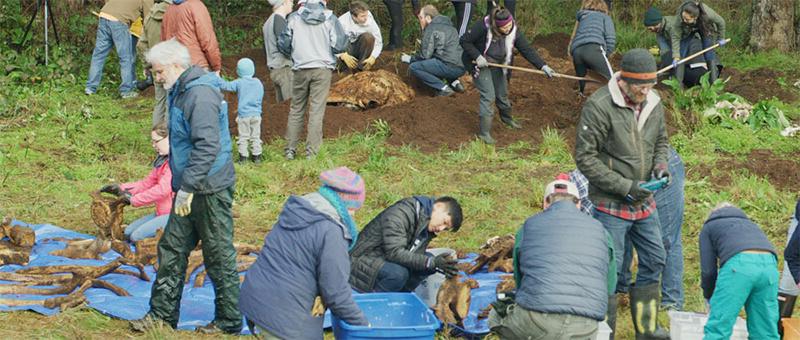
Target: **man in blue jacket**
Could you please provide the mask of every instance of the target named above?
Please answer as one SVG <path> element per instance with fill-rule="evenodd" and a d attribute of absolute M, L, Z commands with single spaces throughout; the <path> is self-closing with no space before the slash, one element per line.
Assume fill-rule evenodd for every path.
<path fill-rule="evenodd" d="M 251 331 L 257 329 L 262 339 L 323 339 L 323 316 L 321 312 L 314 314 L 315 298 L 320 297 L 323 304 L 329 308 L 334 315 L 351 325 L 368 325 L 367 320 L 353 300 L 350 286 L 347 282 L 351 270 L 347 250 L 356 240 L 356 227 L 351 215 L 362 206 L 365 197 L 364 182 L 360 176 L 344 166 L 336 169 L 323 172 L 320 176 L 323 185 L 318 191 L 301 196 L 291 196 L 286 202 L 276 223 L 266 237 L 259 258 L 250 268 L 242 287 L 241 311 L 246 315 Z"/>
<path fill-rule="evenodd" d="M 215 318 L 211 323 L 197 329 L 206 333 L 239 333 L 242 327 L 242 317 L 237 307 L 239 296 L 239 278 L 236 269 L 236 253 L 232 242 L 233 234 L 232 204 L 235 181 L 226 104 L 218 88 L 213 85 L 218 81 L 216 75 L 192 65 L 188 49 L 172 38 L 154 46 L 145 57 L 151 65 L 156 80 L 168 91 L 170 154 L 169 164 L 172 172 L 172 190 L 177 192 L 167 224 L 158 245 L 159 267 L 150 298 L 150 310 L 144 318 L 130 323 L 135 331 L 144 331 L 164 322 L 175 329 L 178 323 L 180 303 L 189 253 L 202 241 L 204 263 L 215 288 Z"/>
<path fill-rule="evenodd" d="M 598 328 L 598 322 L 605 318 L 609 300 L 616 286 L 616 264 L 612 239 L 600 222 L 580 212 L 579 192 L 575 184 L 569 181 L 569 175 L 561 174 L 556 180 L 548 184 L 545 190 L 542 212 L 528 219 L 517 233 L 514 250 L 514 274 L 517 290 L 514 304 L 505 308 L 493 308 L 489 317 L 489 327 L 503 339 L 547 338 L 594 338 Z"/>

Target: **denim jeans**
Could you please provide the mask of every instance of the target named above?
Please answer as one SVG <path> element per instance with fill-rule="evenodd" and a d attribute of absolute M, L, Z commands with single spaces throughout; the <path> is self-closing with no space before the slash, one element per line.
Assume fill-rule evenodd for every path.
<path fill-rule="evenodd" d="M 783 266 L 783 270 L 781 276 L 779 288 L 779 292 L 785 294 L 789 295 L 796 296 L 800 295 L 800 290 L 795 282 L 788 265 L 786 261 L 784 261 Z M 787 239 L 787 243 L 795 231 L 799 222 L 793 217 L 790 223 Z"/>
<path fill-rule="evenodd" d="M 131 36 L 128 26 L 120 22 L 111 21 L 100 17 L 96 35 L 95 47 L 92 54 L 91 62 L 88 79 L 86 85 L 86 89 L 95 92 L 101 81 L 105 62 L 112 47 L 116 48 L 117 53 L 120 64 L 120 71 L 122 82 L 119 88 L 120 93 L 124 94 L 132 91 L 134 86 L 134 59 Z"/>
<path fill-rule="evenodd" d="M 409 66 L 409 69 L 414 76 L 422 81 L 425 85 L 437 90 L 442 90 L 445 84 L 441 79 L 445 79 L 449 83 L 457 79 L 464 74 L 464 69 L 460 67 L 449 65 L 436 58 L 429 59 L 412 62 Z"/>
<path fill-rule="evenodd" d="M 659 216 L 663 244 L 666 254 L 666 261 L 662 276 L 661 287 L 661 293 L 662 297 L 661 306 L 667 308 L 682 309 L 684 301 L 683 281 L 684 260 L 682 254 L 682 247 L 681 232 L 683 220 L 684 206 L 685 166 L 680 157 L 674 149 L 670 149 L 669 156 L 668 169 L 672 177 L 670 185 L 655 192 L 654 196 Z M 617 291 L 627 292 L 632 279 L 630 268 L 632 260 L 632 246 L 630 242 L 626 241 L 623 265 L 623 275 L 619 277 Z"/>
<path fill-rule="evenodd" d="M 134 221 L 125 228 L 124 234 L 130 241 L 135 242 L 146 238 L 155 236 L 158 229 L 162 229 L 163 230 L 168 220 L 169 214 L 167 214 L 156 216 L 155 213 L 151 213 L 140 218 Z"/>
<path fill-rule="evenodd" d="M 386 261 L 379 271 L 373 290 L 375 292 L 411 292 L 428 276 L 434 273 L 434 271 L 424 271 L 420 272 L 412 271 L 401 265 Z"/>
<path fill-rule="evenodd" d="M 666 256 L 661 235 L 658 210 L 654 210 L 652 214 L 644 219 L 633 221 L 626 220 L 595 209 L 594 218 L 600 221 L 613 238 L 614 249 L 624 249 L 625 244 L 629 239 L 639 255 L 639 268 L 636 279 L 637 286 L 644 286 L 658 282 L 664 269 Z M 624 252 L 616 251 L 617 274 L 620 279 L 625 274 L 624 265 Z M 618 280 L 617 292 L 622 292 L 620 285 Z"/>

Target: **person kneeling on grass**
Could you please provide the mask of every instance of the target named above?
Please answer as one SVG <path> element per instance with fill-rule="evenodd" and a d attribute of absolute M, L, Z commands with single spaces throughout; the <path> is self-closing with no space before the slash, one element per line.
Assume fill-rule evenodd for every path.
<path fill-rule="evenodd" d="M 162 121 L 151 130 L 151 142 L 158 155 L 153 163 L 153 169 L 146 178 L 139 181 L 121 184 L 110 184 L 102 187 L 100 191 L 124 197 L 132 207 L 141 207 L 156 204 L 155 212 L 147 215 L 136 220 L 127 226 L 124 231 L 124 235 L 133 242 L 154 236 L 159 229 L 163 229 L 168 219 L 174 195 L 171 188 L 172 174 L 168 164 L 169 152 L 169 144 L 167 123 Z"/>
<path fill-rule="evenodd" d="M 349 281 L 353 288 L 360 292 L 411 292 L 428 276 L 438 271 L 449 277 L 457 275 L 456 260 L 448 258 L 448 254 L 443 254 L 435 257 L 425 252 L 429 243 L 440 233 L 448 229 L 455 232 L 460 228 L 462 220 L 462 211 L 458 201 L 451 197 L 414 196 L 402 199 L 382 212 L 366 225 L 359 235 L 356 244 L 350 252 L 352 267 Z"/>
<path fill-rule="evenodd" d="M 290 196 L 284 205 L 277 222 L 265 238 L 264 244 L 257 260 L 250 268 L 242 286 L 239 307 L 247 319 L 248 327 L 261 339 L 323 339 L 323 314 L 322 309 L 315 311 L 319 299 L 336 316 L 351 325 L 368 325 L 367 320 L 352 298 L 352 291 L 347 282 L 351 267 L 346 253 L 356 240 L 357 231 L 353 216 L 362 206 L 365 196 L 365 185 L 362 177 L 345 167 L 341 167 L 321 173 L 322 185 L 318 191 L 301 196 Z"/>
<path fill-rule="evenodd" d="M 566 174 L 561 174 L 557 179 L 546 186 L 543 203 L 543 211 L 527 219 L 516 235 L 513 255 L 515 280 L 517 289 L 513 304 L 509 305 L 503 300 L 494 303 L 488 321 L 490 329 L 504 339 L 542 338 L 547 339 L 592 339 L 597 332 L 598 322 L 605 318 L 608 302 L 614 292 L 616 284 L 616 264 L 611 236 L 600 222 L 580 212 L 579 190 Z"/>
<path fill-rule="evenodd" d="M 727 202 L 722 202 L 711 211 L 699 235 L 699 243 L 701 266 L 701 286 L 710 311 L 708 320 L 704 329 L 704 340 L 721 339 L 729 339 L 740 310 L 744 307 L 747 315 L 747 329 L 751 339 L 779 339 L 777 325 L 779 317 L 778 302 L 778 283 L 777 256 L 772 245 L 759 226 L 752 222 L 742 210 Z"/>

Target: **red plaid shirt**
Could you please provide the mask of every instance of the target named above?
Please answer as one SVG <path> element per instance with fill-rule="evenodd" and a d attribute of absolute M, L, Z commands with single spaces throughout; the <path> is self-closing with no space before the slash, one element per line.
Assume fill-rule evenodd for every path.
<path fill-rule="evenodd" d="M 656 208 L 656 203 L 653 197 L 651 196 L 639 205 L 602 201 L 598 202 L 596 206 L 597 210 L 605 213 L 625 220 L 634 221 L 641 220 L 649 217 Z"/>

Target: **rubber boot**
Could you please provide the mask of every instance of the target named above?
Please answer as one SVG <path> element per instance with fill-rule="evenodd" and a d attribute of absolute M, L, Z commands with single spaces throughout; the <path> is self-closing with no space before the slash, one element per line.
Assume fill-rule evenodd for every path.
<path fill-rule="evenodd" d="M 522 128 L 521 124 L 520 124 L 514 120 L 511 114 L 511 110 L 510 109 L 506 110 L 499 110 L 501 121 L 510 127 L 514 129 L 520 129 Z"/>
<path fill-rule="evenodd" d="M 249 157 L 244 155 L 240 154 L 238 161 L 239 164 L 242 165 L 246 164 L 249 159 Z"/>
<path fill-rule="evenodd" d="M 480 116 L 480 132 L 478 136 L 484 143 L 489 144 L 495 144 L 495 141 L 490 134 L 492 122 L 492 116 Z"/>
<path fill-rule="evenodd" d="M 797 297 L 795 296 L 783 293 L 779 293 L 778 300 L 780 317 L 778 323 L 778 327 L 779 333 L 782 338 L 783 334 L 783 329 L 782 324 L 780 319 L 787 318 L 791 318 L 793 310 Z"/>
<path fill-rule="evenodd" d="M 707 62 L 708 69 L 710 74 L 709 75 L 709 84 L 713 84 L 715 80 L 719 77 L 719 70 L 717 66 L 718 64 L 716 60 L 712 60 Z"/>
<path fill-rule="evenodd" d="M 260 154 L 258 155 L 252 155 L 251 158 L 252 162 L 257 165 L 262 163 L 262 155 Z"/>
<path fill-rule="evenodd" d="M 610 329 L 611 329 L 611 333 L 609 339 L 614 340 L 616 322 L 618 302 L 618 298 L 619 294 L 614 294 L 609 296 L 608 301 L 607 311 L 606 318 L 606 322 Z"/>
<path fill-rule="evenodd" d="M 659 300 L 660 283 L 656 283 L 645 286 L 639 287 L 632 285 L 630 291 L 631 314 L 635 331 L 635 340 L 645 340 L 670 339 L 669 333 L 658 325 L 657 320 L 658 308 L 660 304 Z"/>

